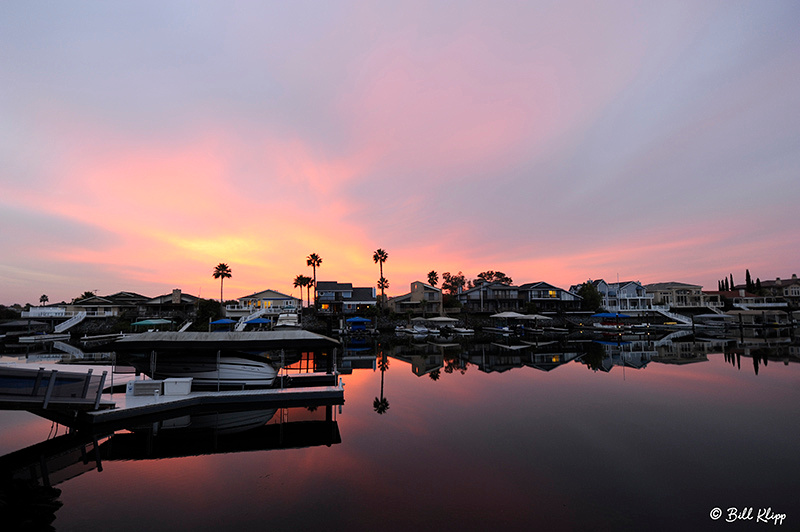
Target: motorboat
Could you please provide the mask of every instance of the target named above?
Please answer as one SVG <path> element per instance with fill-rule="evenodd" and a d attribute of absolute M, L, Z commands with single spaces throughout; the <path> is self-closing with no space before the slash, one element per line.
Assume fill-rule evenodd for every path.
<path fill-rule="evenodd" d="M 155 379 L 178 378 L 192 378 L 192 383 L 201 386 L 213 385 L 230 386 L 270 386 L 276 378 L 279 365 L 265 357 L 255 354 L 242 353 L 238 356 L 227 354 L 222 354 L 218 357 L 213 353 L 207 353 L 205 357 L 200 355 L 195 351 L 184 353 L 173 353 L 168 356 L 157 356 L 152 365 L 152 369 L 145 367 L 143 372 Z M 151 365 L 148 360 L 146 364 Z"/>

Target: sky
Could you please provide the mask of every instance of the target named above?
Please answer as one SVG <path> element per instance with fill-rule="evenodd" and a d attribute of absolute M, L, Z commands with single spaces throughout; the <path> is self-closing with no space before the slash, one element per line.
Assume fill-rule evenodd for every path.
<path fill-rule="evenodd" d="M 226 300 L 269 288 L 299 296 L 294 277 L 313 274 L 305 259 L 311 252 L 323 257 L 316 278 L 374 287 L 380 273 L 371 256 L 378 247 L 387 251 L 388 295 L 401 295 L 431 270 L 475 276 L 485 270 L 502 270 L 518 284 L 542 280 L 563 288 L 591 279 L 688 282 L 712 290 L 729 274 L 742 283 L 746 269 L 763 280 L 800 273 L 800 179 L 800 4 L 793 1 L 608 1 L 205 2 L 201 1 L 55 2 L 7 0 L 0 7 L 0 304 L 69 301 L 88 290 L 104 295 L 126 290 L 153 297 L 178 289 L 204 298 L 219 297 L 219 281 L 211 277 L 215 264 L 226 262 L 234 275 L 224 283 Z"/>

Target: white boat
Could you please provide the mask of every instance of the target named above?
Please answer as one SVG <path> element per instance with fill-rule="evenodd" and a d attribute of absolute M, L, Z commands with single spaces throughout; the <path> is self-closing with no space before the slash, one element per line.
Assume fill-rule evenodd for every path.
<path fill-rule="evenodd" d="M 193 354 L 172 354 L 168 356 L 156 357 L 154 364 L 154 370 L 149 372 L 154 379 L 177 378 L 193 378 L 193 384 L 201 385 L 242 386 L 268 386 L 273 383 L 277 374 L 277 368 L 265 359 L 258 360 L 258 355 L 242 356 L 220 355 L 219 358 L 213 355 L 201 357 Z"/>
<path fill-rule="evenodd" d="M 289 314 L 288 313 L 280 314 L 275 325 L 276 328 L 299 328 L 301 327 L 298 314 L 293 313 Z"/>

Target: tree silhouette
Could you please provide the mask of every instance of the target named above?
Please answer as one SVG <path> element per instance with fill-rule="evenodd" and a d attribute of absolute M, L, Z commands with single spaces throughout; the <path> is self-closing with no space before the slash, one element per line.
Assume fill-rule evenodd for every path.
<path fill-rule="evenodd" d="M 381 352 L 381 357 L 378 362 L 378 366 L 381 372 L 381 385 L 380 398 L 375 397 L 373 403 L 373 407 L 376 413 L 380 415 L 384 414 L 389 408 L 389 404 L 388 399 L 384 397 L 384 375 L 389 366 L 389 362 L 388 358 L 384 352 Z"/>
<path fill-rule="evenodd" d="M 313 285 L 315 289 L 315 293 L 314 300 L 316 309 L 317 303 L 317 293 L 316 288 L 317 284 L 316 273 L 316 268 L 322 265 L 322 259 L 319 255 L 315 253 L 311 253 L 307 258 L 307 265 L 313 267 Z"/>
<path fill-rule="evenodd" d="M 438 273 L 434 270 L 432 270 L 427 274 L 428 282 L 430 285 L 435 287 L 438 283 L 439 282 L 439 278 Z"/>
<path fill-rule="evenodd" d="M 221 286 L 220 291 L 220 303 L 224 305 L 223 298 L 223 283 L 225 278 L 232 278 L 232 272 L 228 265 L 224 263 L 219 263 L 214 269 L 213 274 L 213 278 L 220 279 Z"/>
<path fill-rule="evenodd" d="M 373 257 L 374 262 L 379 264 L 380 268 L 380 280 L 378 286 L 381 290 L 381 307 L 385 296 L 384 290 L 388 287 L 388 281 L 385 283 L 386 287 L 382 286 L 381 281 L 385 281 L 382 268 L 383 264 L 388 258 L 388 254 L 384 249 L 379 248 L 374 252 Z"/>
<path fill-rule="evenodd" d="M 312 280 L 311 278 L 300 274 L 295 277 L 293 285 L 295 287 L 299 287 L 301 296 L 301 309 L 303 305 L 303 300 L 302 289 L 305 287 L 310 287 Z"/>
<path fill-rule="evenodd" d="M 43 306 L 49 302 L 49 299 L 47 295 L 41 295 L 39 301 L 41 306 Z"/>

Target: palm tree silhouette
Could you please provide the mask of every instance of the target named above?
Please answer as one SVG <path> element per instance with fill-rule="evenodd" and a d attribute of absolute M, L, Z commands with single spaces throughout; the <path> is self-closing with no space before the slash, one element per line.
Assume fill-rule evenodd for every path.
<path fill-rule="evenodd" d="M 311 279 L 306 276 L 300 274 L 295 277 L 293 284 L 294 287 L 299 287 L 301 296 L 301 309 L 303 306 L 303 301 L 302 288 L 308 285 Z"/>
<path fill-rule="evenodd" d="M 232 272 L 228 265 L 224 263 L 219 263 L 214 269 L 213 278 L 220 279 L 221 284 L 220 293 L 220 303 L 223 304 L 223 283 L 225 278 L 232 278 Z"/>
<path fill-rule="evenodd" d="M 311 253 L 307 258 L 307 265 L 312 266 L 313 270 L 313 285 L 315 289 L 315 309 L 317 305 L 317 299 L 316 284 L 317 286 L 316 277 L 316 268 L 321 265 L 322 259 L 319 255 L 315 253 Z"/>
<path fill-rule="evenodd" d="M 380 415 L 384 414 L 389 408 L 389 404 L 388 399 L 384 397 L 384 374 L 389 366 L 389 361 L 385 353 L 381 351 L 381 358 L 378 364 L 378 366 L 381 372 L 381 386 L 380 399 L 375 396 L 373 403 L 373 407 L 376 413 Z"/>
<path fill-rule="evenodd" d="M 377 286 L 381 289 L 382 297 L 381 296 L 381 301 L 382 303 L 384 298 L 383 294 L 385 289 L 389 288 L 389 282 L 387 278 L 381 277 L 378 282 Z"/>
<path fill-rule="evenodd" d="M 438 274 L 435 270 L 431 270 L 427 275 L 428 281 L 429 284 L 434 287 L 438 284 L 439 280 L 439 278 Z"/>
<path fill-rule="evenodd" d="M 373 255 L 373 259 L 375 263 L 379 263 L 380 269 L 380 280 L 378 286 L 381 290 L 381 305 L 385 297 L 384 292 L 384 288 L 388 287 L 388 281 L 385 282 L 386 287 L 381 286 L 381 282 L 385 280 L 383 274 L 382 266 L 384 262 L 388 259 L 388 253 L 380 248 L 375 251 Z"/>
<path fill-rule="evenodd" d="M 40 301 L 40 305 L 43 306 L 50 301 L 47 295 L 42 295 L 39 300 Z"/>

